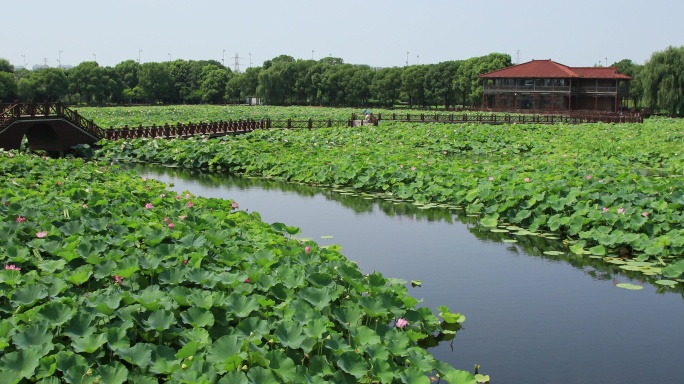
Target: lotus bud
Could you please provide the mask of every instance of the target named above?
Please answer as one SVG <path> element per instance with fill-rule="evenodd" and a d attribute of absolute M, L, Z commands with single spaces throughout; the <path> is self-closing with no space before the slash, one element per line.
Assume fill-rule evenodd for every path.
<path fill-rule="evenodd" d="M 248 366 L 247 365 L 243 365 L 241 369 L 244 371 L 247 371 L 248 370 Z"/>
<path fill-rule="evenodd" d="M 187 359 L 187 360 L 192 361 L 193 360 L 193 356 L 189 356 Z"/>
<path fill-rule="evenodd" d="M 92 370 L 89 368 L 86 373 L 86 375 L 91 376 L 92 374 Z"/>
<path fill-rule="evenodd" d="M 330 340 L 331 338 L 331 336 L 329 335 L 327 336 L 326 336 L 325 340 Z"/>
<path fill-rule="evenodd" d="M 186 369 L 187 368 L 187 364 L 183 363 L 181 366 L 182 369 Z"/>

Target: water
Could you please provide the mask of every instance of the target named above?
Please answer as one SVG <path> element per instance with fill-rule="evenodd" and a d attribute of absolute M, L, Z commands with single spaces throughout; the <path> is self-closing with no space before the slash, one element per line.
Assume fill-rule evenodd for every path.
<path fill-rule="evenodd" d="M 684 309 L 682 287 L 675 293 L 639 280 L 638 275 L 625 275 L 615 266 L 607 266 L 602 261 L 576 256 L 543 256 L 543 250 L 561 249 L 557 241 L 495 233 L 474 225 L 474 218 L 443 210 L 420 210 L 410 205 L 340 194 L 329 190 L 256 179 L 192 173 L 188 171 L 139 165 L 136 170 L 143 176 L 175 184 L 171 189 L 180 192 L 187 190 L 199 196 L 235 199 L 243 210 L 258 211 L 265 222 L 281 222 L 301 228 L 301 237 L 308 237 L 323 245 L 339 243 L 346 257 L 357 262 L 365 273 L 379 272 L 388 277 L 422 280 L 422 287 L 410 289 L 413 297 L 425 299 L 420 305 L 434 309 L 441 304 L 466 315 L 467 320 L 452 342 L 445 342 L 429 350 L 435 357 L 471 372 L 476 364 L 481 365 L 481 373 L 492 375 L 492 383 L 621 383 L 672 383 L 681 381 Z M 645 285 L 642 291 L 630 291 L 614 287 L 618 281 Z M 521 241 L 515 244 L 501 242 L 512 237 Z"/>

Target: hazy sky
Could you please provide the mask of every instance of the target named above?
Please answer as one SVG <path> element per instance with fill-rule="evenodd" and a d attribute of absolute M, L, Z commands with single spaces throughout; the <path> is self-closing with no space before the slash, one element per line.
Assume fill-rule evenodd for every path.
<path fill-rule="evenodd" d="M 3 0 L 1 23 L 3 32 L 0 55 L 14 64 L 31 66 L 47 62 L 48 66 L 71 65 L 96 59 L 101 66 L 113 66 L 128 59 L 158 62 L 179 59 L 192 60 L 215 59 L 234 69 L 237 53 L 240 69 L 261 65 L 263 61 L 284 54 L 300 59 L 319 59 L 325 56 L 340 57 L 347 63 L 386 67 L 410 65 L 436 63 L 449 60 L 461 60 L 494 52 L 510 54 L 514 63 L 536 59 L 550 59 L 571 66 L 589 66 L 627 59 L 642 64 L 655 52 L 674 46 L 684 46 L 684 2 L 680 0 L 572 0 L 450 0 L 343 0 L 261 0 L 257 1 L 181 0 L 50 0 L 13 1 Z"/>

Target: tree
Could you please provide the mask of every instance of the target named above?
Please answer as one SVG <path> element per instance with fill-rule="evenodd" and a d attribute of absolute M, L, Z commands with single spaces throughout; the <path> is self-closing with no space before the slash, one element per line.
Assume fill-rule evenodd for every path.
<path fill-rule="evenodd" d="M 202 77 L 203 79 L 200 86 L 200 91 L 203 102 L 212 103 L 221 103 L 224 99 L 226 92 L 226 86 L 230 78 L 229 73 L 230 70 L 222 66 L 218 66 L 211 64 L 204 66 L 202 73 Z"/>
<path fill-rule="evenodd" d="M 401 89 L 402 82 L 401 77 L 402 69 L 398 67 L 392 67 L 390 68 L 383 68 L 376 71 L 370 86 L 370 91 L 374 98 L 381 104 L 388 107 L 392 107 L 399 98 Z"/>
<path fill-rule="evenodd" d="M 651 109 L 661 109 L 667 111 L 670 116 L 676 116 L 680 117 L 684 116 L 684 46 L 680 47 L 674 47 L 670 46 L 664 51 L 654 53 L 651 57 L 645 64 L 641 72 L 643 78 L 644 96 L 644 101 Z"/>
<path fill-rule="evenodd" d="M 63 69 L 55 68 L 47 68 L 41 70 L 32 72 L 30 76 L 35 84 L 34 101 L 58 101 L 69 92 L 69 85 L 65 71 Z"/>
<path fill-rule="evenodd" d="M 172 79 L 166 64 L 150 62 L 141 65 L 139 76 L 139 84 L 147 100 L 153 102 L 163 102 L 170 99 L 169 95 L 173 87 Z"/>
<path fill-rule="evenodd" d="M 104 98 L 105 92 L 104 81 L 104 74 L 98 64 L 92 60 L 87 62 L 83 62 L 67 71 L 67 75 L 69 86 L 69 91 L 73 96 L 77 96 L 80 100 L 87 103 L 94 102 L 101 102 Z"/>
<path fill-rule="evenodd" d="M 643 66 L 635 63 L 628 59 L 624 59 L 611 65 L 611 66 L 617 68 L 618 72 L 629 76 L 634 79 L 630 82 L 620 82 L 621 92 L 627 92 L 634 103 L 634 108 L 637 108 L 643 96 L 644 92 L 643 83 L 641 73 Z"/>
<path fill-rule="evenodd" d="M 17 84 L 15 80 L 14 74 L 7 72 L 0 72 L 0 100 L 6 100 L 8 101 L 16 99 L 18 90 Z"/>
<path fill-rule="evenodd" d="M 416 65 L 412 66 L 406 67 L 402 73 L 402 92 L 404 92 L 409 102 L 409 106 L 411 109 L 414 105 L 425 106 L 425 79 L 428 68 L 428 65 Z"/>
<path fill-rule="evenodd" d="M 10 63 L 7 59 L 1 58 L 0 59 L 0 73 L 13 73 L 14 71 L 14 66 L 10 64 Z"/>
<path fill-rule="evenodd" d="M 450 105 L 454 103 L 456 97 L 453 85 L 458 73 L 459 63 L 456 61 L 448 61 L 429 66 L 425 79 L 425 86 L 426 98 L 431 105 L 437 105 L 441 103 L 444 107 L 448 109 Z"/>

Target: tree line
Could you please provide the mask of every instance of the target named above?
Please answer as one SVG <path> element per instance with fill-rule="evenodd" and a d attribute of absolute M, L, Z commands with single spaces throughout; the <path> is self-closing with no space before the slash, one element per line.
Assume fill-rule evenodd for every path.
<path fill-rule="evenodd" d="M 430 107 L 479 106 L 482 99 L 482 86 L 478 75 L 512 65 L 510 54 L 492 53 L 481 57 L 430 64 L 401 67 L 380 68 L 344 63 L 341 58 L 327 57 L 316 60 L 297 60 L 290 56 L 282 55 L 266 61 L 259 67 L 251 67 L 241 73 L 236 73 L 215 60 L 182 60 L 142 63 L 132 60 L 124 61 L 112 67 L 102 67 L 93 61 L 83 62 L 70 69 L 49 68 L 40 70 L 14 69 L 6 59 L 0 59 L 0 100 L 45 101 L 61 101 L 74 104 L 120 104 L 143 103 L 191 104 L 208 103 L 242 103 L 249 97 L 259 97 L 262 102 L 271 105 L 379 106 L 391 107 L 401 102 L 410 107 Z M 641 107 L 664 112 L 672 116 L 684 116 L 684 47 L 671 47 L 656 53 L 642 66 L 626 59 L 613 64 L 619 71 L 634 78 L 627 86 L 634 108 Z"/>

